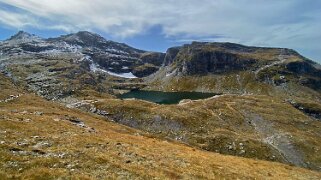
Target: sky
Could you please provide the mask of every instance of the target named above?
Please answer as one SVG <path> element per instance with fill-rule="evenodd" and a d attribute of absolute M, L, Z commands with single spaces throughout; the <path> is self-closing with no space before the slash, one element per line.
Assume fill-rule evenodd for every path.
<path fill-rule="evenodd" d="M 109 40 L 123 42 L 140 49 L 165 52 L 167 48 L 184 44 L 194 41 L 225 42 L 230 42 L 253 46 L 281 47 L 294 49 L 303 55 L 321 64 L 321 0 L 0 0 L 0 40 L 6 39 L 18 31 L 23 30 L 47 38 L 85 30 L 97 33 Z"/>

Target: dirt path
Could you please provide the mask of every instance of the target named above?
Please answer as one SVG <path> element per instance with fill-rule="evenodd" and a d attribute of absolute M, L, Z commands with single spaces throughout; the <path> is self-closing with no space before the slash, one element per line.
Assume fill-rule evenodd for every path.
<path fill-rule="evenodd" d="M 284 63 L 287 59 L 287 56 L 283 54 L 285 54 L 285 50 L 283 49 L 282 48 L 280 55 L 278 57 L 278 61 L 276 61 L 270 64 L 264 66 L 255 71 L 255 76 L 256 78 L 258 74 L 262 71 L 269 68 L 274 66 L 280 64 Z"/>

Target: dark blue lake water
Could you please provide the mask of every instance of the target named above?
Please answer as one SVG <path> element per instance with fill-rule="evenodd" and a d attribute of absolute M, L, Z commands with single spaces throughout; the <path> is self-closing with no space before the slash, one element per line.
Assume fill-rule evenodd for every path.
<path fill-rule="evenodd" d="M 131 91 L 127 93 L 117 96 L 122 99 L 131 98 L 141 99 L 144 100 L 160 104 L 176 104 L 180 102 L 181 100 L 186 99 L 196 100 L 199 99 L 205 99 L 216 95 L 218 94 L 212 93 L 192 92 L 168 92 L 154 91 L 134 90 L 136 91 Z"/>

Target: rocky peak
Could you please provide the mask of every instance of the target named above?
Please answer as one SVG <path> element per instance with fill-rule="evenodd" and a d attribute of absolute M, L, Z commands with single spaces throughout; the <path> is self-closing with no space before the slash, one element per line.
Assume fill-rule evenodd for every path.
<path fill-rule="evenodd" d="M 61 36 L 57 38 L 52 38 L 48 40 L 51 41 L 64 41 L 70 44 L 73 44 L 83 46 L 98 46 L 104 43 L 107 43 L 107 39 L 106 41 L 104 38 L 97 34 L 91 32 L 85 31 L 82 31 L 75 33 Z"/>
<path fill-rule="evenodd" d="M 31 37 L 32 35 L 28 33 L 23 31 L 19 31 L 19 32 L 12 36 L 11 37 L 9 40 L 18 39 L 22 39 Z"/>
<path fill-rule="evenodd" d="M 101 43 L 103 42 L 107 42 L 107 40 L 101 36 L 95 33 L 90 32 L 86 31 L 81 31 L 73 35 L 77 37 L 82 41 L 86 43 L 93 44 L 95 42 Z"/>
<path fill-rule="evenodd" d="M 102 51 L 122 51 L 128 53 L 142 53 L 146 52 L 129 46 L 123 43 L 114 42 L 114 41 L 107 40 L 103 37 L 95 33 L 86 31 L 79 31 L 79 32 L 71 34 L 61 36 L 57 38 L 52 38 L 48 39 L 48 42 L 52 42 L 61 41 L 65 42 L 71 45 L 77 45 L 86 48 L 91 48 L 89 49 L 95 48 L 96 50 L 98 49 Z"/>
<path fill-rule="evenodd" d="M 19 32 L 12 36 L 7 40 L 12 41 L 21 41 L 25 42 L 32 41 L 37 41 L 41 40 L 41 38 L 33 34 L 27 33 L 29 32 L 20 31 Z"/>

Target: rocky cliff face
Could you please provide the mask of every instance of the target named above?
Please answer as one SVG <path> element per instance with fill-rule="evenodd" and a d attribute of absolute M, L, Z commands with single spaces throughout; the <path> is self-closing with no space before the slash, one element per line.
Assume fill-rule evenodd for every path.
<path fill-rule="evenodd" d="M 222 73 L 234 71 L 239 70 L 246 70 L 251 68 L 253 64 L 257 61 L 254 58 L 238 56 L 240 55 L 228 49 L 220 49 L 220 47 L 217 47 L 217 44 L 206 43 L 197 43 L 195 42 L 190 45 L 186 45 L 181 48 L 178 54 L 174 59 L 174 63 L 181 64 L 181 66 L 178 65 L 178 70 L 186 75 L 204 75 L 210 73 Z"/>
<path fill-rule="evenodd" d="M 251 59 L 245 59 L 237 57 L 235 54 L 230 53 L 226 52 L 214 51 L 198 51 L 194 52 L 191 52 L 191 56 L 189 57 L 188 58 L 187 56 L 188 60 L 183 62 L 182 67 L 179 68 L 179 72 L 180 70 L 183 74 L 190 75 L 202 75 L 210 73 L 220 73 L 229 72 L 235 70 L 244 70 L 248 69 L 252 66 L 251 65 L 255 63 L 255 60 Z M 180 55 L 177 60 L 180 61 Z M 186 57 L 183 56 L 183 58 L 186 58 Z"/>
<path fill-rule="evenodd" d="M 141 53 L 140 60 L 141 58 L 144 63 L 152 64 L 156 66 L 161 66 L 163 63 L 165 57 L 165 53 L 151 52 L 147 52 L 142 54 Z"/>
<path fill-rule="evenodd" d="M 162 68 L 154 75 L 148 78 L 150 85 L 150 89 L 177 91 L 205 91 L 223 93 L 245 93 L 245 92 L 262 94 L 269 94 L 274 93 L 275 89 L 282 89 L 288 91 L 292 91 L 291 85 L 298 86 L 297 88 L 303 87 L 307 87 L 315 91 L 319 92 L 321 88 L 321 70 L 320 65 L 303 57 L 294 50 L 282 48 L 275 48 L 253 47 L 230 43 L 216 43 L 194 42 L 191 44 L 187 44 L 180 47 L 174 47 L 167 50 Z M 288 95 L 293 92 L 287 92 Z"/>
<path fill-rule="evenodd" d="M 164 61 L 164 65 L 167 66 L 173 63 L 175 58 L 176 58 L 177 55 L 181 48 L 182 47 L 171 47 L 173 48 L 169 48 L 166 53 Z"/>
<path fill-rule="evenodd" d="M 261 65 L 268 64 L 270 60 L 270 62 L 277 61 L 280 54 L 290 56 L 296 57 L 299 59 L 303 58 L 293 50 L 277 48 L 271 48 L 249 47 L 241 45 L 230 43 L 209 43 L 193 42 L 192 44 L 188 44 L 181 47 L 170 48 L 167 52 L 165 57 L 164 64 L 166 66 L 175 66 L 178 70 L 178 72 L 181 72 L 186 75 L 197 75 L 214 74 L 225 73 L 233 71 L 237 71 L 254 70 Z M 290 64 L 289 68 L 295 72 L 300 70 L 294 66 L 296 64 Z M 299 69 L 306 73 L 311 71 L 311 67 L 310 70 L 307 64 L 305 69 Z"/>

